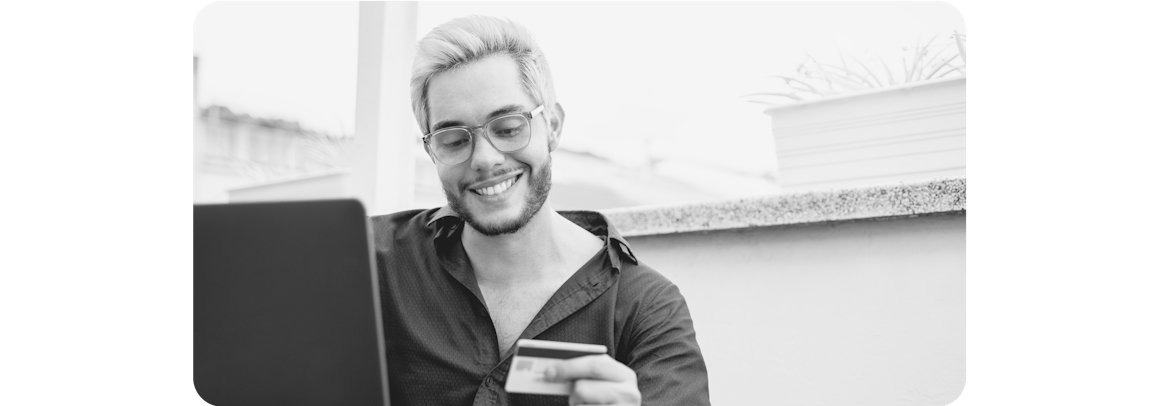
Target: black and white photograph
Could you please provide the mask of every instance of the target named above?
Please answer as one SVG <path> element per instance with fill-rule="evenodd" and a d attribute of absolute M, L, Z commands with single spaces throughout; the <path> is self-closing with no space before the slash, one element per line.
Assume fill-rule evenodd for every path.
<path fill-rule="evenodd" d="M 398 404 L 635 404 L 677 405 L 742 404 L 758 398 L 773 404 L 950 404 L 965 385 L 966 90 L 968 37 L 962 15 L 946 3 L 507 3 L 220 3 L 208 4 L 197 17 L 194 57 L 195 379 L 202 398 L 213 405 L 270 398 L 284 404 L 330 393 L 337 402 L 363 389 Z M 370 333 L 357 344 L 322 312 L 365 314 L 363 324 L 382 328 L 385 384 L 363 386 L 341 369 L 337 359 L 379 357 Z M 351 204 L 325 199 L 352 199 L 362 205 L 368 225 L 349 220 L 353 235 L 369 228 L 370 262 L 339 269 L 344 254 L 331 244 L 343 231 L 336 221 L 314 223 L 308 217 L 338 218 Z M 377 282 L 381 322 L 373 319 L 370 292 L 335 282 L 330 295 L 363 300 L 345 312 L 323 293 L 277 296 L 277 291 L 307 291 L 343 272 L 364 273 L 363 285 Z M 523 355 L 525 340 L 602 346 L 595 354 L 556 360 Z M 350 352 L 327 358 L 319 328 L 332 328 Z M 336 370 L 321 382 L 317 362 Z M 345 366 L 375 375 L 372 363 Z M 268 364 L 238 357 L 268 357 Z M 269 339 L 247 340 L 238 331 Z"/>

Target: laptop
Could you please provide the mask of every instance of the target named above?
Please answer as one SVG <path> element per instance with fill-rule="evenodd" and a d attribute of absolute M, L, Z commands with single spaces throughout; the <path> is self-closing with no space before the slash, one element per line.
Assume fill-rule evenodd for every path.
<path fill-rule="evenodd" d="M 389 401 L 381 310 L 370 227 L 363 206 L 356 200 L 323 200 L 311 201 L 194 205 L 194 384 L 201 398 L 212 405 L 363 405 L 388 406 Z"/>

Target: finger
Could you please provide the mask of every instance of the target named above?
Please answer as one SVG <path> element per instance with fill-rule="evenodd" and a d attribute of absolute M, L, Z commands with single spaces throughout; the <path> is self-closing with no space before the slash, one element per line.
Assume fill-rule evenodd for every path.
<path fill-rule="evenodd" d="M 635 372 L 625 365 L 604 354 L 602 355 L 593 355 L 574 358 L 561 362 L 546 370 L 546 379 L 554 381 L 566 381 L 580 379 L 592 379 L 618 382 L 623 381 L 635 381 Z"/>
<path fill-rule="evenodd" d="M 616 399 L 614 392 L 616 383 L 612 382 L 583 379 L 580 379 L 575 381 L 569 396 L 569 404 L 613 404 Z"/>
<path fill-rule="evenodd" d="M 616 382 L 597 380 L 580 379 L 575 381 L 572 391 L 569 397 L 569 404 L 599 404 L 603 405 L 618 404 L 639 404 L 640 396 L 639 391 L 634 382 Z"/>

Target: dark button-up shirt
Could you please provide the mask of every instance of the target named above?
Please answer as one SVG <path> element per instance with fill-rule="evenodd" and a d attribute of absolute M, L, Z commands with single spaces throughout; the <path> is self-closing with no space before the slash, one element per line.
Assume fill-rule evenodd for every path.
<path fill-rule="evenodd" d="M 503 389 L 512 356 L 510 348 L 499 353 L 495 329 L 461 240 L 464 222 L 448 208 L 410 211 L 371 218 L 379 275 L 392 405 L 567 405 L 567 396 L 509 394 Z M 676 286 L 656 271 L 639 262 L 624 239 L 601 214 L 593 212 L 560 212 L 564 217 L 602 238 L 606 246 L 567 280 L 546 303 L 518 338 L 524 338 L 605 345 L 613 358 L 635 370 L 644 405 L 709 405 L 706 367 L 699 348 L 686 302 Z"/>

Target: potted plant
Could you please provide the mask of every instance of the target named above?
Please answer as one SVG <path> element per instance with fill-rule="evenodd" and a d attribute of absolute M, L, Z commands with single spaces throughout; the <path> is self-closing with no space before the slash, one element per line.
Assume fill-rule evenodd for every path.
<path fill-rule="evenodd" d="M 965 176 L 965 119 L 966 57 L 964 36 L 955 32 L 947 42 L 935 43 L 937 37 L 903 50 L 913 52 L 902 60 L 901 69 L 893 69 L 881 58 L 866 64 L 863 59 L 841 55 L 841 65 L 821 63 L 810 56 L 799 66 L 797 77 L 773 76 L 781 87 L 774 91 L 746 95 L 749 101 L 769 105 L 763 112 L 772 118 L 779 182 L 784 191 L 840 187 L 910 180 Z"/>

